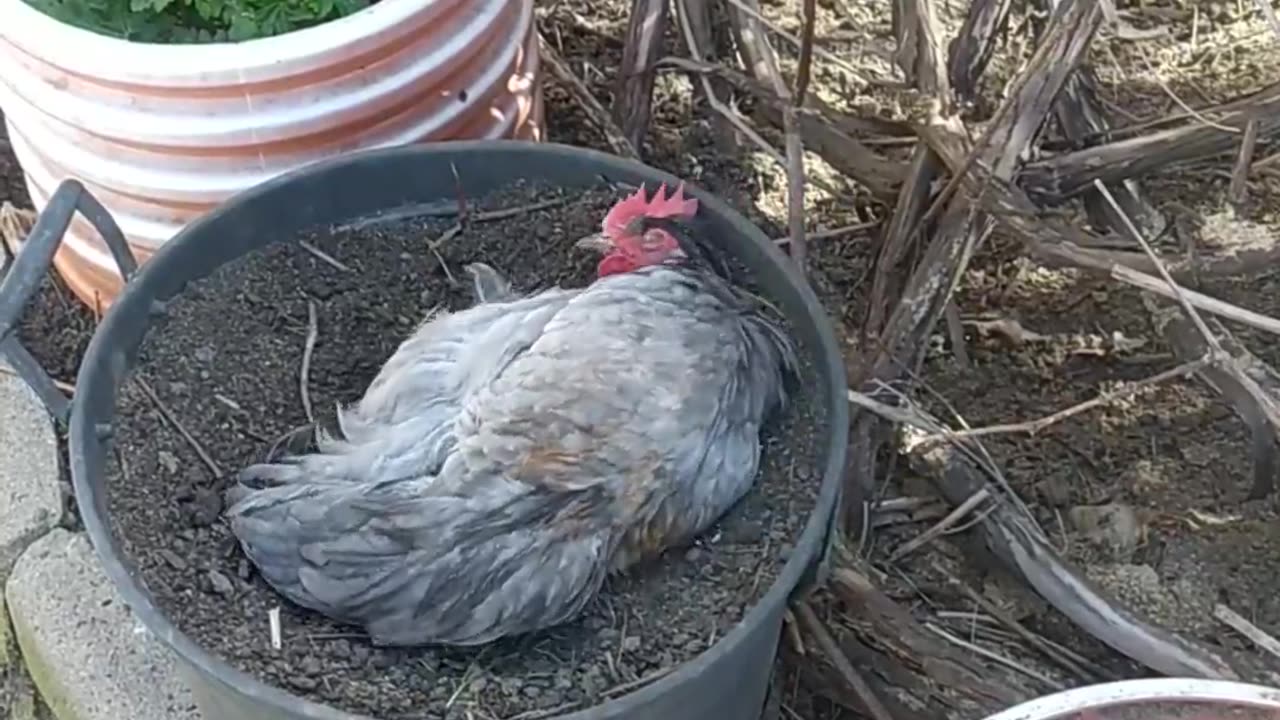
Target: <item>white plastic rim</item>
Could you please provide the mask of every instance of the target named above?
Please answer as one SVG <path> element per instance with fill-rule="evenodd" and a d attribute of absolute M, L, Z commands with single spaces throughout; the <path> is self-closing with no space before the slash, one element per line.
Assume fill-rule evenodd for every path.
<path fill-rule="evenodd" d="M 413 17 L 433 14 L 445 6 L 456 4 L 457 0 L 383 0 L 343 18 L 281 35 L 235 43 L 167 44 L 133 42 L 102 35 L 64 24 L 29 5 L 23 0 L 0 0 L 0 15 L 5 26 L 4 34 L 17 46 L 68 71 L 125 84 L 160 84 L 193 88 L 230 82 L 260 82 L 288 76 L 315 66 L 336 51 L 354 54 L 379 46 L 416 29 Z"/>
<path fill-rule="evenodd" d="M 1202 702 L 1230 707 L 1245 707 L 1280 711 L 1280 688 L 1238 682 L 1189 678 L 1155 678 L 1122 681 L 1092 685 L 1060 692 L 1030 701 L 987 717 L 982 720 L 1051 720 L 1087 710 L 1100 710 L 1116 705 L 1145 702 Z"/>
<path fill-rule="evenodd" d="M 348 152 L 428 141 L 512 137 L 540 140 L 542 119 L 533 0 L 380 0 L 357 13 L 306 29 L 245 42 L 194 44 L 139 43 L 101 35 L 62 23 L 20 0 L 0 0 L 0 101 L 12 146 L 38 210 L 65 177 L 80 180 L 111 212 L 140 260 L 144 260 L 190 221 L 240 191 L 307 164 Z M 83 302 L 106 307 L 121 282 L 103 243 L 85 222 L 74 221 L 54 262 L 59 272 Z"/>

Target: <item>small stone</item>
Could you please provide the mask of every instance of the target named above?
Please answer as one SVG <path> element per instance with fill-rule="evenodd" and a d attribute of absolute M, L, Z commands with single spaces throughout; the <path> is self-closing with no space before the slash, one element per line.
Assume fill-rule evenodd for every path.
<path fill-rule="evenodd" d="M 171 452 L 164 450 L 157 451 L 157 461 L 167 472 L 172 474 L 177 472 L 179 465 L 179 459 Z"/>
<path fill-rule="evenodd" d="M 189 507 L 193 524 L 203 527 L 211 525 L 217 521 L 223 509 L 222 498 L 218 493 L 206 488 L 200 488 L 196 490 L 194 498 Z"/>
<path fill-rule="evenodd" d="M 1114 560 L 1127 561 L 1132 558 L 1142 540 L 1145 529 L 1135 510 L 1131 506 L 1120 504 L 1107 504 L 1103 505 L 1087 505 L 1072 507 L 1068 512 L 1068 517 L 1073 525 L 1086 539 L 1107 549 Z"/>
<path fill-rule="evenodd" d="M 1069 505 L 1071 499 L 1069 485 L 1059 479 L 1041 481 L 1035 485 L 1036 493 L 1049 505 L 1055 507 L 1064 507 Z"/>
<path fill-rule="evenodd" d="M 237 569 L 237 575 L 243 580 L 247 581 L 250 579 L 252 570 L 250 565 L 247 559 L 241 559 L 238 564 Z"/>
<path fill-rule="evenodd" d="M 634 652 L 640 649 L 642 644 L 640 636 L 628 636 L 622 640 L 622 648 L 624 652 Z"/>
<path fill-rule="evenodd" d="M 704 559 L 705 552 L 699 548 L 695 547 L 686 551 L 685 556 L 686 561 L 693 563 L 699 563 Z"/>
<path fill-rule="evenodd" d="M 209 346 L 203 346 L 196 349 L 194 355 L 199 362 L 207 364 L 213 362 L 216 356 L 215 350 Z"/>
<path fill-rule="evenodd" d="M 475 679 L 471 684 L 471 689 L 476 692 L 484 691 L 488 686 L 488 682 L 485 678 L 481 677 Z"/>
<path fill-rule="evenodd" d="M 364 645 L 360 644 L 353 644 L 351 651 L 351 660 L 357 665 L 363 665 L 368 662 L 371 655 L 370 649 Z"/>
<path fill-rule="evenodd" d="M 235 589 L 231 581 L 223 574 L 215 570 L 209 570 L 208 577 L 213 591 L 220 595 L 228 597 L 234 595 Z"/>
<path fill-rule="evenodd" d="M 318 686 L 318 682 L 315 678 L 298 675 L 294 675 L 289 678 L 289 682 L 294 688 L 306 692 L 314 691 Z"/>
<path fill-rule="evenodd" d="M 176 570 L 185 570 L 188 566 L 187 562 L 171 550 L 167 549 L 161 549 L 159 553 L 164 561 Z"/>

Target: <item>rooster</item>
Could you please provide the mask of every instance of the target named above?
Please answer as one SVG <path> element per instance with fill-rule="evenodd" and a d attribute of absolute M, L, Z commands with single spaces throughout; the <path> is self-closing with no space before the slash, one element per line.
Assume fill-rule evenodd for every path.
<path fill-rule="evenodd" d="M 751 488 L 760 462 L 762 423 L 785 402 L 787 380 L 796 370 L 796 347 L 770 306 L 738 286 L 704 231 L 696 229 L 698 202 L 663 186 L 649 199 L 643 187 L 607 212 L 601 232 L 578 241 L 577 247 L 601 252 L 596 280 L 586 287 L 517 295 L 497 272 L 485 265 L 471 265 L 477 303 L 464 311 L 431 317 L 393 353 L 356 406 L 339 411 L 337 435 L 316 431 L 316 451 L 253 465 L 240 472 L 237 496 L 227 512 L 230 528 L 267 583 L 296 604 L 364 629 L 377 646 L 476 645 L 561 624 L 578 615 L 609 576 L 692 540 L 715 522 Z"/>

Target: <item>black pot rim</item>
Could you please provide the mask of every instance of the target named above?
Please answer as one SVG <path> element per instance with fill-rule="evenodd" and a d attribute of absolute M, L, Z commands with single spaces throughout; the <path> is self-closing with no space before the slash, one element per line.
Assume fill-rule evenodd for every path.
<path fill-rule="evenodd" d="M 117 334 L 123 311 L 144 290 L 149 273 L 165 273 L 174 247 L 203 232 L 205 226 L 234 211 L 238 202 L 266 194 L 296 178 L 395 155 L 415 155 L 428 164 L 440 153 L 518 147 L 523 152 L 555 157 L 575 156 L 608 169 L 625 169 L 673 186 L 682 180 L 663 171 L 621 157 L 567 145 L 510 140 L 466 140 L 360 151 L 305 165 L 235 195 L 179 232 L 143 264 L 109 309 L 93 335 L 77 376 L 69 436 L 69 451 L 73 485 L 84 526 L 108 576 L 136 617 L 186 663 L 247 697 L 274 709 L 314 720 L 355 720 L 363 717 L 301 697 L 240 671 L 184 634 L 154 602 L 124 561 L 124 555 L 105 518 L 85 499 L 100 493 L 101 478 L 92 478 L 85 445 L 100 441 L 97 426 L 114 418 L 114 407 L 107 417 L 93 417 L 89 401 L 95 383 L 112 382 L 107 364 L 118 361 L 106 339 Z M 699 200 L 702 209 L 727 218 L 780 265 L 817 324 L 816 362 L 830 366 L 826 391 L 832 398 L 827 425 L 831 437 L 819 495 L 792 554 L 770 587 L 733 628 L 703 652 L 665 676 L 627 695 L 557 717 L 561 720 L 582 720 L 619 715 L 691 680 L 721 656 L 733 652 L 753 626 L 765 620 L 770 608 L 784 603 L 813 561 L 820 556 L 832 527 L 844 474 L 848 422 L 847 387 L 842 358 L 833 330 L 820 301 L 783 254 L 763 232 L 715 196 L 686 181 L 686 192 Z"/>

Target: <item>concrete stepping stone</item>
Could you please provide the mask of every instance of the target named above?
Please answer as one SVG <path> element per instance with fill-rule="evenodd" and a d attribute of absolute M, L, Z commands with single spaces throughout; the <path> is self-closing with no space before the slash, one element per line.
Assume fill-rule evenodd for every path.
<path fill-rule="evenodd" d="M 198 720 L 191 693 L 178 675 L 171 652 L 139 627 L 104 573 L 86 537 L 58 527 L 32 544 L 17 562 L 5 588 L 6 600 L 22 656 L 40 693 L 59 720 Z"/>

